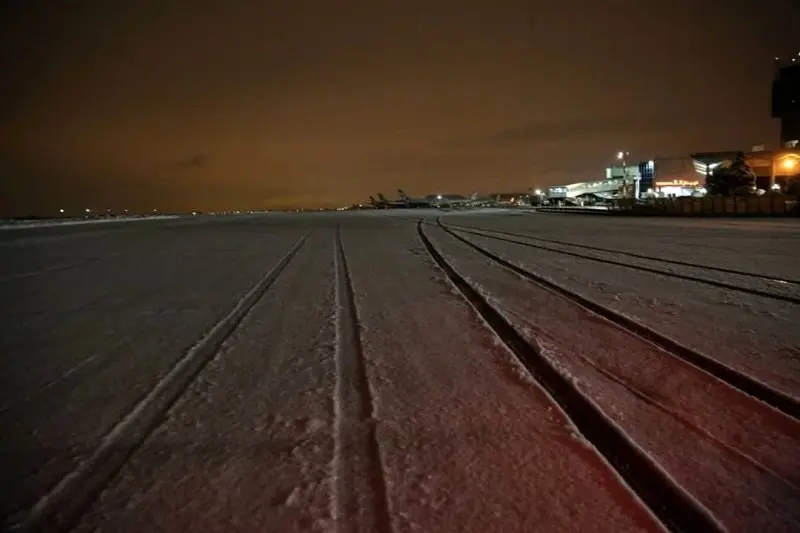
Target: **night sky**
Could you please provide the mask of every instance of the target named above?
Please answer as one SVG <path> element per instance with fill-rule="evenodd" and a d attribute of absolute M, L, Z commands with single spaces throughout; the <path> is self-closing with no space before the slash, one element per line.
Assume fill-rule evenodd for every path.
<path fill-rule="evenodd" d="M 60 208 L 198 210 L 336 206 L 362 201 L 379 191 L 393 198 L 399 186 L 411 194 L 515 191 L 602 176 L 617 150 L 628 149 L 636 159 L 778 144 L 778 123 L 769 117 L 773 56 L 800 52 L 800 3 L 796 0 L 605 0 L 601 1 L 475 0 L 289 0 L 285 1 L 125 0 L 64 1 L 4 0 L 0 4 L 0 210 L 2 215 L 51 214 Z"/>

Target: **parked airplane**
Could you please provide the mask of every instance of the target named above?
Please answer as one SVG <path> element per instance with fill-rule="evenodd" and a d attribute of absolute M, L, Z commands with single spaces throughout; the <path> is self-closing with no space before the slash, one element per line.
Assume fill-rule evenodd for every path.
<path fill-rule="evenodd" d="M 446 208 L 467 203 L 468 199 L 462 195 L 454 194 L 436 194 L 426 196 L 426 199 L 436 207 L 441 208 Z"/>
<path fill-rule="evenodd" d="M 516 192 L 518 193 L 495 193 L 490 195 L 494 200 L 496 205 L 500 207 L 510 207 L 530 204 L 530 194 L 528 193 Z"/>
<path fill-rule="evenodd" d="M 464 197 L 459 195 L 441 195 L 443 200 L 439 202 L 439 207 L 450 208 L 467 208 L 490 207 L 498 207 L 497 197 L 482 195 L 476 192 L 468 197 Z"/>
<path fill-rule="evenodd" d="M 373 196 L 369 196 L 371 204 L 377 208 L 386 209 L 393 209 L 404 208 L 408 207 L 405 202 L 396 200 L 389 200 L 381 193 L 377 193 L 378 199 L 377 201 Z"/>
<path fill-rule="evenodd" d="M 406 203 L 406 207 L 413 208 L 427 208 L 434 207 L 434 203 L 428 198 L 412 198 L 407 195 L 402 189 L 398 189 L 397 191 L 402 201 Z"/>
<path fill-rule="evenodd" d="M 421 198 L 409 198 L 403 191 L 398 189 L 401 199 L 399 200 L 388 200 L 382 193 L 378 193 L 378 200 L 375 200 L 371 195 L 370 198 L 371 203 L 376 207 L 385 209 L 414 208 L 429 208 L 434 206 L 429 200 Z"/>
<path fill-rule="evenodd" d="M 490 207 L 499 205 L 497 198 L 490 196 L 484 196 L 474 193 L 468 197 L 456 194 L 441 194 L 429 195 L 423 198 L 413 198 L 408 196 L 402 189 L 398 189 L 401 200 L 389 200 L 381 193 L 377 194 L 378 200 L 371 196 L 369 197 L 371 205 L 377 208 L 387 209 L 410 208 L 460 208 L 483 207 Z"/>
<path fill-rule="evenodd" d="M 481 197 L 478 193 L 474 193 L 468 197 L 458 194 L 439 194 L 429 195 L 422 199 L 417 199 L 422 203 L 429 203 L 432 207 L 443 208 L 466 207 L 476 207 L 492 204 L 492 199 L 488 197 Z M 411 200 L 402 190 L 398 190 L 402 198 Z"/>

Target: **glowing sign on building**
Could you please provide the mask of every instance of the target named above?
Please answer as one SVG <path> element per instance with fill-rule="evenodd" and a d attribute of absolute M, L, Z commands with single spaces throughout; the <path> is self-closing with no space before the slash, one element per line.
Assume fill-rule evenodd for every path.
<path fill-rule="evenodd" d="M 700 185 L 699 181 L 695 180 L 675 179 L 671 180 L 660 180 L 655 182 L 655 187 L 696 187 Z"/>

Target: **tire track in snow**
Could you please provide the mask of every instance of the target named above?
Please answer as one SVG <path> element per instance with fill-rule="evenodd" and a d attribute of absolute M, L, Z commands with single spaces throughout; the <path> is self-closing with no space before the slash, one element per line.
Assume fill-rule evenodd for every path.
<path fill-rule="evenodd" d="M 465 233 L 555 253 L 577 258 L 641 271 L 707 285 L 770 299 L 796 304 L 800 304 L 800 298 L 790 295 L 766 291 L 754 288 L 740 286 L 721 281 L 697 277 L 689 275 L 615 260 L 607 258 L 601 258 L 561 249 L 551 247 L 501 236 L 497 234 L 493 235 L 487 232 L 499 233 L 494 230 L 484 230 L 476 231 L 451 224 L 456 230 Z M 765 277 L 766 280 L 790 287 L 794 282 Z M 517 238 L 536 239 L 535 237 L 523 236 L 516 235 Z M 445 227 L 438 218 L 438 224 Z M 754 274 L 747 274 L 753 278 Z"/>
<path fill-rule="evenodd" d="M 94 354 L 83 359 L 56 377 L 48 381 L 29 394 L 23 397 L 0 406 L 0 415 L 31 401 L 41 396 L 53 388 L 62 383 L 81 370 L 97 360 L 100 359 L 100 355 Z"/>
<path fill-rule="evenodd" d="M 799 421 L 800 421 L 800 402 L 752 377 L 683 345 L 637 321 L 534 273 L 517 266 L 492 253 L 460 235 L 437 219 L 437 223 L 444 231 L 484 256 L 530 281 L 565 298 L 598 315 L 621 328 L 661 348 L 670 354 L 698 368 L 744 393 Z"/>
<path fill-rule="evenodd" d="M 120 253 L 115 253 L 98 257 L 89 258 L 70 263 L 63 264 L 49 267 L 38 270 L 14 274 L 4 278 L 0 279 L 0 284 L 4 284 L 21 280 L 27 278 L 60 272 L 84 266 L 86 265 L 120 257 L 125 254 Z"/>
<path fill-rule="evenodd" d="M 374 397 L 367 374 L 360 334 L 360 326 L 351 278 L 341 238 L 341 231 L 337 225 L 334 241 L 336 288 L 336 363 L 337 375 L 334 399 L 335 418 L 334 493 L 332 513 L 337 522 L 337 531 L 352 533 L 392 533 L 392 527 L 385 476 L 376 430 Z"/>
<path fill-rule="evenodd" d="M 536 347 L 530 345 L 447 261 L 423 232 L 424 221 L 420 220 L 417 225 L 418 235 L 429 255 L 463 297 L 479 314 L 499 338 L 519 360 L 573 422 L 585 439 L 595 447 L 633 491 L 671 531 L 682 531 L 724 532 L 724 528 L 705 507 L 684 490 L 643 450 L 636 445 L 613 421 L 606 417 L 594 402 L 582 394 L 539 353 Z"/>
<path fill-rule="evenodd" d="M 109 431 L 91 455 L 38 500 L 25 517 L 5 521 L 3 529 L 8 531 L 57 533 L 69 531 L 75 523 L 160 422 L 163 416 L 186 389 L 255 305 L 278 278 L 310 236 L 310 232 L 298 240 L 285 256 L 241 298 L 234 308 L 193 346 L 153 388 L 136 405 L 132 410 Z"/>
<path fill-rule="evenodd" d="M 489 229 L 452 223 L 448 223 L 448 227 L 460 229 L 478 231 L 533 240 L 561 246 L 565 246 L 619 255 L 656 262 L 688 267 L 763 280 L 783 284 L 800 285 L 800 280 L 774 277 L 756 273 L 734 269 L 660 257 L 590 245 L 544 238 L 525 233 L 518 233 L 494 229 Z M 489 234 L 484 236 L 491 237 Z"/>

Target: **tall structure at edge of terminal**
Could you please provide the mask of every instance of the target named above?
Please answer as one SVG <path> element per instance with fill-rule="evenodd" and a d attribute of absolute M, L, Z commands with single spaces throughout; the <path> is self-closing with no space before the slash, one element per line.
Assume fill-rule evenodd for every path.
<path fill-rule="evenodd" d="M 800 53 L 786 60 L 776 59 L 777 68 L 775 78 L 772 85 L 772 117 L 779 118 L 781 122 L 780 131 L 781 148 L 797 148 L 800 144 Z"/>

